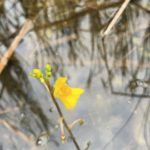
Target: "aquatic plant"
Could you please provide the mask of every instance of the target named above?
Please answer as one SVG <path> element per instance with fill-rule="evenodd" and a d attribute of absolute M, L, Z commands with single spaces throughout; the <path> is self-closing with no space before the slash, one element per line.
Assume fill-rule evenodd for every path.
<path fill-rule="evenodd" d="M 84 93 L 84 89 L 78 88 L 73 88 L 67 84 L 67 77 L 60 77 L 55 81 L 54 86 L 51 85 L 49 81 L 52 73 L 51 72 L 51 67 L 48 63 L 45 67 L 45 71 L 44 73 L 39 69 L 33 69 L 31 73 L 29 74 L 33 77 L 39 80 L 45 87 L 51 96 L 52 100 L 54 104 L 55 105 L 60 117 L 59 121 L 60 125 L 61 133 L 61 139 L 63 143 L 66 138 L 65 137 L 63 126 L 65 127 L 74 143 L 77 149 L 80 150 L 80 148 L 71 130 L 74 125 L 77 121 L 78 122 L 81 124 L 83 124 L 83 120 L 82 119 L 78 119 L 78 120 L 73 122 L 72 125 L 68 125 L 66 121 L 59 105 L 57 101 L 58 98 L 63 104 L 64 104 L 65 108 L 69 110 L 75 108 L 75 107 L 77 104 L 78 100 L 80 96 L 80 95 Z"/>

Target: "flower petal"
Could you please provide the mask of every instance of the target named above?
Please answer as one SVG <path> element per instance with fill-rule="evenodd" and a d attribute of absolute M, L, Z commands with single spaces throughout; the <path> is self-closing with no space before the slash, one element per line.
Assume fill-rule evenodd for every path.
<path fill-rule="evenodd" d="M 84 90 L 80 88 L 71 88 L 67 83 L 67 78 L 65 77 L 61 77 L 57 79 L 54 85 L 54 97 L 59 99 L 64 105 L 67 109 L 73 109 L 76 105 L 80 96 L 80 95 L 84 93 Z"/>
<path fill-rule="evenodd" d="M 67 80 L 67 77 L 60 77 L 55 81 L 54 88 L 54 96 L 57 98 L 59 98 L 59 94 L 58 94 L 61 87 L 65 84 L 66 84 Z"/>
<path fill-rule="evenodd" d="M 62 103 L 64 104 L 67 109 L 72 109 L 76 106 L 78 101 L 81 94 L 83 94 L 84 90 L 79 88 L 72 88 L 72 94 L 67 97 L 65 98 L 67 99 L 61 99 Z"/>

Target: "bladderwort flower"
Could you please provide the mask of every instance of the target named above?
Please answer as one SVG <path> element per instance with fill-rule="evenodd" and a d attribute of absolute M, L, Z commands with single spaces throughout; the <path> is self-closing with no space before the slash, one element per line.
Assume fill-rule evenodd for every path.
<path fill-rule="evenodd" d="M 40 79 L 41 78 L 43 78 L 43 72 L 42 74 L 41 70 L 37 69 L 33 69 L 33 70 L 30 74 L 32 77 Z"/>
<path fill-rule="evenodd" d="M 67 83 L 67 78 L 65 77 L 59 77 L 56 81 L 54 85 L 54 97 L 60 100 L 64 105 L 67 109 L 73 109 L 77 104 L 78 100 L 80 96 L 80 95 L 84 93 L 84 90 L 80 88 L 74 88 L 70 87 Z"/>
<path fill-rule="evenodd" d="M 38 79 L 43 83 L 47 80 L 49 80 L 51 76 L 51 67 L 48 63 L 45 67 L 45 74 L 43 74 L 41 70 L 36 68 L 31 71 L 30 76 L 34 77 L 34 78 Z"/>
<path fill-rule="evenodd" d="M 38 69 L 33 69 L 31 73 L 29 74 L 33 77 L 39 80 L 45 87 L 48 91 L 56 108 L 60 118 L 61 118 L 61 128 L 62 132 L 61 137 L 62 143 L 65 139 L 65 135 L 64 133 L 63 126 L 64 126 L 68 132 L 77 150 L 80 150 L 80 147 L 75 138 L 71 130 L 72 127 L 78 122 L 80 122 L 81 125 L 84 122 L 80 120 L 75 121 L 69 128 L 69 126 L 66 121 L 59 105 L 57 102 L 56 98 L 60 100 L 64 105 L 67 109 L 73 109 L 77 104 L 78 100 L 80 96 L 80 95 L 84 93 L 84 90 L 80 88 L 74 88 L 70 87 L 67 83 L 67 78 L 65 77 L 59 77 L 55 82 L 54 86 L 52 86 L 49 82 L 49 80 L 51 76 L 51 67 L 48 63 L 45 67 L 45 70 L 43 74 L 42 71 Z M 38 144 L 42 144 L 42 140 L 41 138 L 38 142 Z"/>
<path fill-rule="evenodd" d="M 53 88 L 54 88 L 54 92 L 53 93 L 54 97 L 60 100 L 64 105 L 67 109 L 71 109 L 75 108 L 75 107 L 77 104 L 78 100 L 80 96 L 80 95 L 84 93 L 84 90 L 80 88 L 74 88 L 70 87 L 67 83 L 67 78 L 65 77 L 59 77 L 56 81 Z M 43 74 L 41 70 L 37 69 L 33 69 L 31 73 L 29 74 L 33 77 L 38 79 L 45 85 L 46 85 L 45 83 L 50 79 L 51 75 L 51 67 L 48 63 L 45 67 L 45 73 Z M 47 89 L 47 86 L 46 87 Z"/>

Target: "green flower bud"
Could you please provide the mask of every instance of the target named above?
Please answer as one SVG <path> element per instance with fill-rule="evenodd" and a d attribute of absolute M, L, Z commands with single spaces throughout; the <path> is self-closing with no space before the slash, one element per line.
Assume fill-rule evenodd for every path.
<path fill-rule="evenodd" d="M 45 77 L 46 81 L 47 79 L 48 81 L 51 76 L 51 66 L 48 64 L 46 64 L 45 69 L 45 75 L 46 73 Z"/>
<path fill-rule="evenodd" d="M 48 64 L 46 64 L 45 69 L 47 72 L 51 72 L 51 66 Z"/>

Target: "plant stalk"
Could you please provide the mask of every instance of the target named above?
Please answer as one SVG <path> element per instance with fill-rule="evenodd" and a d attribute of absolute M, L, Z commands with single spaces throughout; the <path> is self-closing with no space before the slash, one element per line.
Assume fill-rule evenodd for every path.
<path fill-rule="evenodd" d="M 62 117 L 62 121 L 64 125 L 64 126 L 68 132 L 77 150 L 81 150 L 72 132 L 67 123 L 61 110 L 53 94 L 53 88 L 51 87 L 49 82 L 47 81 L 45 81 L 46 85 L 45 85 L 47 89 L 50 94 L 55 105 L 57 110 L 60 117 L 61 119 Z"/>

